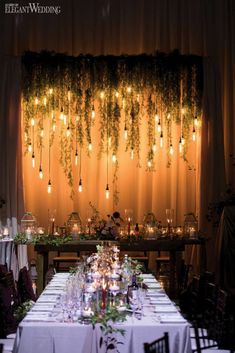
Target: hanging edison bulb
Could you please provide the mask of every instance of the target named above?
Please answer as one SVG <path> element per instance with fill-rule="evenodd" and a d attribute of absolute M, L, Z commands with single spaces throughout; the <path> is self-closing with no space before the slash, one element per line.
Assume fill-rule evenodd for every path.
<path fill-rule="evenodd" d="M 124 131 L 124 139 L 127 140 L 128 136 L 128 131 L 126 126 L 125 124 Z"/>
<path fill-rule="evenodd" d="M 39 101 L 37 96 L 35 99 L 35 105 L 38 105 Z"/>
<path fill-rule="evenodd" d="M 131 93 L 132 88 L 130 87 L 132 86 L 128 86 L 127 89 L 127 93 Z"/>
<path fill-rule="evenodd" d="M 119 96 L 119 92 L 117 90 L 115 93 L 115 97 L 118 98 Z"/>
<path fill-rule="evenodd" d="M 71 92 L 72 91 L 68 90 L 68 99 L 69 103 L 71 99 Z"/>
<path fill-rule="evenodd" d="M 43 103 L 45 107 L 47 103 L 47 98 L 45 97 L 44 96 Z"/>
<path fill-rule="evenodd" d="M 182 153 L 182 140 L 180 137 L 179 144 L 179 152 Z"/>
<path fill-rule="evenodd" d="M 49 90 L 49 94 L 52 95 L 53 92 L 53 88 L 50 88 Z"/>
<path fill-rule="evenodd" d="M 183 135 L 182 135 L 181 139 L 182 145 L 185 145 L 185 139 Z"/>
<path fill-rule="evenodd" d="M 159 116 L 156 112 L 155 117 L 155 123 L 158 124 L 158 123 L 160 119 L 159 120 Z"/>
<path fill-rule="evenodd" d="M 197 126 L 198 126 L 198 122 L 197 115 L 194 119 L 194 125 Z"/>
<path fill-rule="evenodd" d="M 35 121 L 33 117 L 31 120 L 31 126 L 34 127 L 35 125 Z"/>
<path fill-rule="evenodd" d="M 156 141 L 156 140 L 154 140 L 154 143 L 152 147 L 152 150 L 155 154 L 157 150 Z"/>
<path fill-rule="evenodd" d="M 89 143 L 88 148 L 88 149 L 91 153 L 93 146 L 92 148 L 92 143 Z"/>
<path fill-rule="evenodd" d="M 112 157 L 112 161 L 114 164 L 117 160 L 116 156 L 113 152 Z"/>
<path fill-rule="evenodd" d="M 77 167 L 78 163 L 78 152 L 76 148 L 75 157 L 75 164 Z"/>
<path fill-rule="evenodd" d="M 47 190 L 47 191 L 49 195 L 52 191 L 52 187 L 50 179 L 49 178 Z"/>
<path fill-rule="evenodd" d="M 192 140 L 195 141 L 196 141 L 196 132 L 195 127 L 193 127 Z"/>
<path fill-rule="evenodd" d="M 103 99 L 104 99 L 105 93 L 104 95 L 104 91 L 101 91 L 100 94 L 100 98 Z"/>
<path fill-rule="evenodd" d="M 148 160 L 147 164 L 148 168 L 151 168 L 152 164 L 151 160 Z"/>
<path fill-rule="evenodd" d="M 67 118 L 65 114 L 63 116 L 64 125 L 68 124 L 67 123 Z"/>
<path fill-rule="evenodd" d="M 53 123 L 52 129 L 54 133 L 56 130 L 56 123 Z"/>
<path fill-rule="evenodd" d="M 69 126 L 67 127 L 66 136 L 69 137 L 70 135 L 70 127 Z"/>
<path fill-rule="evenodd" d="M 161 123 L 160 118 L 159 118 L 157 130 L 159 131 L 157 132 L 161 132 Z"/>
<path fill-rule="evenodd" d="M 43 179 L 43 172 L 40 164 L 39 171 L 39 178 L 42 179 Z"/>
<path fill-rule="evenodd" d="M 171 142 L 169 151 L 170 155 L 173 155 L 174 151 L 172 143 Z"/>
<path fill-rule="evenodd" d="M 160 148 L 164 147 L 163 146 L 163 133 L 161 130 L 160 139 Z"/>
<path fill-rule="evenodd" d="M 109 185 L 107 183 L 105 193 L 106 199 L 109 199 L 110 193 L 109 189 Z"/>
<path fill-rule="evenodd" d="M 94 105 L 93 103 L 91 115 L 92 119 L 95 119 L 95 110 Z"/>
<path fill-rule="evenodd" d="M 64 117 L 63 108 L 61 108 L 60 116 L 60 120 L 63 121 L 64 119 Z"/>
<path fill-rule="evenodd" d="M 31 154 L 32 150 L 32 144 L 30 142 L 28 146 L 28 150 Z"/>
<path fill-rule="evenodd" d="M 78 190 L 81 194 L 82 190 L 82 179 L 80 178 L 79 183 Z"/>
<path fill-rule="evenodd" d="M 131 156 L 130 156 L 133 161 L 134 158 L 134 150 L 135 149 L 131 148 Z"/>
<path fill-rule="evenodd" d="M 44 129 L 42 128 L 40 132 L 40 137 L 43 137 L 44 135 Z"/>
<path fill-rule="evenodd" d="M 35 155 L 33 151 L 32 156 L 32 167 L 35 168 Z"/>
<path fill-rule="evenodd" d="M 108 139 L 108 145 L 110 149 L 111 146 L 112 139 L 111 135 Z"/>

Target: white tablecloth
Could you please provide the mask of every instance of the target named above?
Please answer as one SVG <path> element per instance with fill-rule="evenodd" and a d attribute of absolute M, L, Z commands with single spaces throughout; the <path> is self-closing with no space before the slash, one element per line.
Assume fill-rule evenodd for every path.
<path fill-rule="evenodd" d="M 14 350 L 14 353 L 99 353 L 105 353 L 106 351 L 104 344 L 100 350 L 99 341 L 101 335 L 101 331 L 98 324 L 94 330 L 91 325 L 84 325 L 77 323 L 51 322 L 47 320 L 43 321 L 36 321 L 30 314 L 20 323 L 17 333 Z M 143 343 L 152 341 L 162 336 L 164 332 L 169 332 L 170 348 L 171 353 L 191 353 L 189 324 L 185 322 L 180 323 L 176 322 L 168 323 L 162 323 L 157 318 L 157 314 L 151 313 L 153 315 L 147 314 L 140 320 L 130 315 L 125 322 L 117 326 L 123 328 L 125 332 L 124 338 L 118 332 L 118 341 L 122 342 L 118 346 L 119 353 L 144 353 Z M 42 294 L 39 301 L 48 298 L 53 298 L 53 295 L 49 296 L 49 288 L 46 288 Z M 118 350 L 111 350 L 115 353 Z M 164 316 L 167 318 L 167 314 Z"/>

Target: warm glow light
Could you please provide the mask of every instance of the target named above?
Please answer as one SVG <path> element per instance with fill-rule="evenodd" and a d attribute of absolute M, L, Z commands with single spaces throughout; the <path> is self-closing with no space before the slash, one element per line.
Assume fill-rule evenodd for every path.
<path fill-rule="evenodd" d="M 196 131 L 194 127 L 193 129 L 192 140 L 195 141 L 196 141 Z"/>
<path fill-rule="evenodd" d="M 119 92 L 117 90 L 115 93 L 116 98 L 120 97 L 119 96 Z"/>
<path fill-rule="evenodd" d="M 32 146 L 31 142 L 28 146 L 28 150 L 31 154 L 32 150 Z"/>
<path fill-rule="evenodd" d="M 79 183 L 78 190 L 81 194 L 82 191 L 82 179 L 80 179 Z"/>
<path fill-rule="evenodd" d="M 109 188 L 108 184 L 107 184 L 105 192 L 106 199 L 109 199 L 110 194 L 109 189 Z"/>
<path fill-rule="evenodd" d="M 51 87 L 49 90 L 49 94 L 52 95 L 53 91 L 53 89 Z"/>
<path fill-rule="evenodd" d="M 35 105 L 38 105 L 39 101 L 37 97 L 35 99 Z"/>
<path fill-rule="evenodd" d="M 43 174 L 41 166 L 40 165 L 39 172 L 39 178 L 42 179 L 43 179 Z"/>
<path fill-rule="evenodd" d="M 180 138 L 179 147 L 179 152 L 182 153 L 182 143 Z"/>
<path fill-rule="evenodd" d="M 44 131 L 45 130 L 41 129 L 40 134 L 41 137 L 45 136 L 44 135 Z"/>
<path fill-rule="evenodd" d="M 91 114 L 92 119 L 96 118 L 95 117 L 95 111 L 94 106 L 93 106 Z"/>
<path fill-rule="evenodd" d="M 92 143 L 89 143 L 88 148 L 89 151 L 92 151 Z"/>
<path fill-rule="evenodd" d="M 131 152 L 131 158 L 133 161 L 134 157 L 134 151 L 132 147 Z"/>
<path fill-rule="evenodd" d="M 56 129 L 56 124 L 54 123 L 52 127 L 53 131 L 54 133 Z"/>
<path fill-rule="evenodd" d="M 151 168 L 152 164 L 152 163 L 149 159 L 147 163 L 148 168 Z"/>
<path fill-rule="evenodd" d="M 158 132 L 161 132 L 161 123 L 159 118 L 158 126 L 157 130 L 158 128 Z"/>
<path fill-rule="evenodd" d="M 63 109 L 61 109 L 60 118 L 61 121 L 65 120 L 64 119 Z"/>
<path fill-rule="evenodd" d="M 182 145 L 186 144 L 185 143 L 185 138 L 183 136 L 181 137 Z"/>
<path fill-rule="evenodd" d="M 164 147 L 163 146 L 163 133 L 161 130 L 160 139 L 160 148 Z"/>
<path fill-rule="evenodd" d="M 128 131 L 125 125 L 124 132 L 124 139 L 127 140 L 128 136 Z"/>
<path fill-rule="evenodd" d="M 108 139 L 108 143 L 109 147 L 111 147 L 111 143 L 112 139 L 110 136 Z"/>
<path fill-rule="evenodd" d="M 136 98 L 138 103 L 140 100 L 140 94 L 137 94 Z"/>
<path fill-rule="evenodd" d="M 78 163 L 78 154 L 76 150 L 75 155 L 75 164 L 77 167 Z"/>
<path fill-rule="evenodd" d="M 67 119 L 66 115 L 63 115 L 64 126 L 65 124 L 66 126 L 67 120 Z"/>
<path fill-rule="evenodd" d="M 52 192 L 52 187 L 51 182 L 49 179 L 47 191 L 49 194 Z"/>
<path fill-rule="evenodd" d="M 71 99 L 71 92 L 72 91 L 68 90 L 68 99 L 69 103 Z"/>
<path fill-rule="evenodd" d="M 45 97 L 44 96 L 43 102 L 46 107 L 47 102 L 47 98 Z"/>
<path fill-rule="evenodd" d="M 128 86 L 127 88 L 127 92 L 130 93 L 131 93 L 131 86 Z"/>
<path fill-rule="evenodd" d="M 66 136 L 69 137 L 70 135 L 70 127 L 69 126 L 67 127 Z"/>
<path fill-rule="evenodd" d="M 31 126 L 34 126 L 35 125 L 35 121 L 33 117 L 31 120 Z"/>
<path fill-rule="evenodd" d="M 155 141 L 152 147 L 153 152 L 156 153 L 157 149 L 156 143 Z"/>
<path fill-rule="evenodd" d="M 112 162 L 115 163 L 117 159 L 115 154 L 113 154 L 112 157 Z"/>
<path fill-rule="evenodd" d="M 169 152 L 172 156 L 174 152 L 173 146 L 174 145 L 170 144 L 170 148 Z"/>
<path fill-rule="evenodd" d="M 32 157 L 32 167 L 35 168 L 35 156 L 33 152 Z"/>
<path fill-rule="evenodd" d="M 158 114 L 155 114 L 155 122 L 158 123 L 160 119 Z"/>
<path fill-rule="evenodd" d="M 184 116 L 185 112 L 185 108 L 182 108 L 182 113 Z"/>
<path fill-rule="evenodd" d="M 171 116 L 170 113 L 168 113 L 167 118 L 169 120 Z"/>
<path fill-rule="evenodd" d="M 198 126 L 198 120 L 196 116 L 194 119 L 194 122 L 195 126 Z"/>
<path fill-rule="evenodd" d="M 103 93 L 105 92 L 101 91 L 100 96 L 101 99 L 104 99 L 105 94 Z"/>

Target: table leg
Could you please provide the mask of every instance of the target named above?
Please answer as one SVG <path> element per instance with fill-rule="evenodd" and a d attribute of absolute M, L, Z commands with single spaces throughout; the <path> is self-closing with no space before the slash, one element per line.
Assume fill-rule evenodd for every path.
<path fill-rule="evenodd" d="M 176 292 L 176 257 L 176 252 L 172 251 L 170 251 L 170 266 L 169 283 L 169 295 L 171 298 L 175 298 Z"/>

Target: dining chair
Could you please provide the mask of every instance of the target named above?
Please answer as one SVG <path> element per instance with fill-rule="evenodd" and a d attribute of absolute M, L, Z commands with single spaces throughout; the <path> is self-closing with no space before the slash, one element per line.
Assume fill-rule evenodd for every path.
<path fill-rule="evenodd" d="M 169 337 L 168 332 L 165 332 L 163 336 L 157 339 L 151 343 L 144 343 L 144 352 L 147 353 L 170 353 L 169 346 Z"/>
<path fill-rule="evenodd" d="M 36 297 L 34 293 L 32 285 L 32 281 L 29 269 L 28 271 L 25 265 L 19 272 L 18 285 L 18 290 L 20 297 L 22 303 L 28 300 L 31 300 L 36 301 Z"/>

